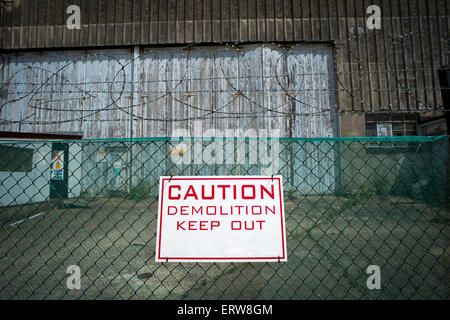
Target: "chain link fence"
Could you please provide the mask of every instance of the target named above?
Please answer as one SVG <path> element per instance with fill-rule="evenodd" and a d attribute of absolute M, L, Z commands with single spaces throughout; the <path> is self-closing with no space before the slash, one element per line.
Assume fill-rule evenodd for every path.
<path fill-rule="evenodd" d="M 447 137 L 398 137 L 394 138 L 256 139 L 187 139 L 174 141 L 169 138 L 121 140 L 35 141 L 0 142 L 0 298 L 5 299 L 372 299 L 450 299 L 449 258 L 449 146 Z M 182 175 L 265 175 L 278 174 L 283 175 L 288 255 L 288 263 L 155 263 L 155 251 L 159 177 Z M 369 290 L 366 284 L 369 276 L 367 267 L 375 264 L 381 269 L 381 289 Z M 82 288 L 71 290 L 67 287 L 69 266 L 79 266 Z"/>

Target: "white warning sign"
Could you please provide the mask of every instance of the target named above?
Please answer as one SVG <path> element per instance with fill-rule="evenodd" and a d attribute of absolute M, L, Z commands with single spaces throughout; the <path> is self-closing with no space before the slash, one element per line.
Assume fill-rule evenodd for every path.
<path fill-rule="evenodd" d="M 184 177 L 160 177 L 156 248 L 156 262 L 238 262 L 287 261 L 287 257 L 282 177 L 238 176 Z"/>

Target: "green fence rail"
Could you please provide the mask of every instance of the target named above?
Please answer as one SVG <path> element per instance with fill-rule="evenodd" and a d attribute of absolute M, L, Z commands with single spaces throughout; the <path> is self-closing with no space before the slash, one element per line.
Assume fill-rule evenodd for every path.
<path fill-rule="evenodd" d="M 169 138 L 55 141 L 6 141 L 0 143 L 0 299 L 446 299 L 450 298 L 449 193 L 449 137 L 397 137 L 390 138 L 268 139 L 182 139 L 174 141 Z M 288 257 L 288 263 L 155 263 L 155 250 L 159 176 L 266 175 L 283 175 Z M 379 290 L 367 287 L 368 267 L 374 265 L 380 267 L 381 283 Z M 71 265 L 80 269 L 80 289 L 71 287 Z"/>

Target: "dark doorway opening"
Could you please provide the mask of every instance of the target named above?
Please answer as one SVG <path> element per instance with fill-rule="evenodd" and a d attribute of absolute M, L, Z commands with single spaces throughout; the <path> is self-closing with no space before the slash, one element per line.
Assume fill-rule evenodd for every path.
<path fill-rule="evenodd" d="M 69 147 L 67 143 L 52 143 L 52 154 L 50 184 L 50 199 L 68 199 L 68 151 Z"/>

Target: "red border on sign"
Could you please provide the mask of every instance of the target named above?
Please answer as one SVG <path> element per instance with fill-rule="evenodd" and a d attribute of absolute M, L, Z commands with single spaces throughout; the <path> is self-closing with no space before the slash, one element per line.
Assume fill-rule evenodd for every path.
<path fill-rule="evenodd" d="M 285 249 L 284 222 L 283 224 L 284 210 L 282 201 L 281 186 L 281 179 L 278 177 L 269 177 L 261 178 L 263 177 L 231 178 L 224 177 L 210 178 L 189 178 L 173 177 L 171 178 L 163 178 L 161 188 L 161 201 L 159 217 L 159 229 L 158 233 L 159 238 L 158 249 L 158 259 L 165 260 L 209 260 L 278 260 L 285 259 L 286 254 Z M 161 249 L 162 219 L 164 192 L 164 182 L 169 180 L 171 181 L 178 180 L 278 180 L 279 187 L 280 205 L 281 232 L 282 238 L 282 256 L 278 257 L 210 257 L 161 257 Z"/>

